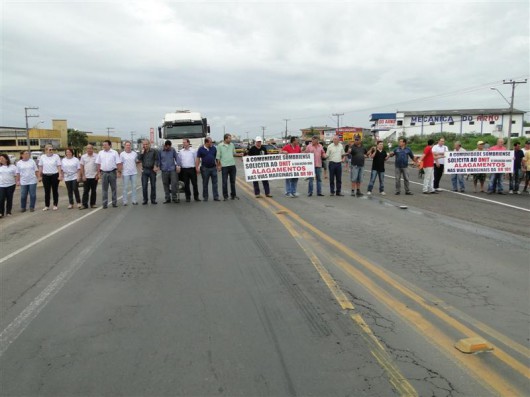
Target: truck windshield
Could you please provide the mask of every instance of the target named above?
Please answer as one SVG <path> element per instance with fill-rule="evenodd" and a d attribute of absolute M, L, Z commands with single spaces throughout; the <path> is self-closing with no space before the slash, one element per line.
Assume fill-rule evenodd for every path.
<path fill-rule="evenodd" d="M 163 128 L 165 128 L 165 139 L 171 139 L 194 138 L 201 138 L 205 136 L 202 124 L 196 124 L 194 125 L 167 125 Z"/>

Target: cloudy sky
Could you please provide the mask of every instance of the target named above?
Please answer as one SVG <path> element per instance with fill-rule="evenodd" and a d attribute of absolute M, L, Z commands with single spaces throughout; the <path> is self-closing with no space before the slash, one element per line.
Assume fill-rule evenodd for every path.
<path fill-rule="evenodd" d="M 158 126 L 164 114 L 179 109 L 198 110 L 208 117 L 214 138 L 220 138 L 223 131 L 254 136 L 265 126 L 267 135 L 278 135 L 286 128 L 283 119 L 289 119 L 288 132 L 295 134 L 302 128 L 320 125 L 337 125 L 332 113 L 345 113 L 340 125 L 368 127 L 370 113 L 410 110 L 508 107 L 502 97 L 489 87 L 495 86 L 509 98 L 511 87 L 502 84 L 503 79 L 524 79 L 529 77 L 530 63 L 529 1 L 437 1 L 173 1 L 156 0 L 134 1 L 97 0 L 29 1 L 1 0 L 1 37 L 0 126 L 24 126 L 24 106 L 38 106 L 40 118 L 30 119 L 30 126 L 41 120 L 47 128 L 53 118 L 67 119 L 69 127 L 106 134 L 106 127 L 113 127 L 121 137 L 148 135 L 149 128 Z M 516 88 L 515 107 L 530 112 L 530 83 Z"/>

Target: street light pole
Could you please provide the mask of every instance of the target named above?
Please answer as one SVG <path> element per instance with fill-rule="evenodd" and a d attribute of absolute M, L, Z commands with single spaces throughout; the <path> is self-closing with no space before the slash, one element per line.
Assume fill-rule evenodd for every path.
<path fill-rule="evenodd" d="M 491 89 L 497 91 L 510 106 L 509 121 L 508 131 L 507 144 L 507 150 L 510 150 L 511 146 L 512 125 L 514 105 L 514 98 L 515 88 L 517 84 L 523 84 L 527 83 L 527 79 L 520 81 L 516 81 L 511 79 L 509 80 L 503 80 L 503 84 L 508 84 L 512 86 L 511 99 L 509 102 L 506 98 L 497 88 L 491 87 Z"/>
<path fill-rule="evenodd" d="M 342 116 L 345 114 L 343 113 L 334 113 L 331 115 L 337 117 L 337 132 L 336 132 L 338 135 L 338 130 L 340 127 L 340 116 Z"/>
<path fill-rule="evenodd" d="M 29 132 L 28 119 L 30 117 L 39 117 L 39 115 L 28 115 L 27 111 L 30 110 L 37 110 L 40 108 L 36 107 L 25 107 L 25 114 L 26 130 L 26 134 L 28 151 L 30 151 L 31 153 L 30 142 Z"/>
<path fill-rule="evenodd" d="M 290 121 L 290 119 L 283 119 L 285 122 L 285 140 L 287 140 L 288 130 L 288 121 Z"/>
<path fill-rule="evenodd" d="M 266 127 L 264 126 L 260 127 L 262 128 L 262 138 L 265 145 L 266 142 L 265 135 L 265 131 Z"/>
<path fill-rule="evenodd" d="M 109 138 L 110 140 L 110 130 L 114 130 L 114 127 L 106 127 L 107 131 L 108 140 Z"/>

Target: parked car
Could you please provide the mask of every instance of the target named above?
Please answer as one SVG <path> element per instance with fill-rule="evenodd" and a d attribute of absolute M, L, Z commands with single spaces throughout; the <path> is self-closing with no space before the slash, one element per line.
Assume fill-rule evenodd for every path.
<path fill-rule="evenodd" d="M 266 144 L 265 146 L 264 144 L 265 149 L 266 149 L 268 154 L 279 154 L 280 150 L 275 146 L 270 144 Z"/>

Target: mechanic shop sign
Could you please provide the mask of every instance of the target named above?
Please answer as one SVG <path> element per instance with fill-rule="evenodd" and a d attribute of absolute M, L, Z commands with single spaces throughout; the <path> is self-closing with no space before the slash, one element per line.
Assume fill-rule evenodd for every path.
<path fill-rule="evenodd" d="M 411 116 L 411 122 L 416 123 L 449 123 L 455 121 L 453 117 L 454 116 L 441 115 L 437 116 Z M 480 115 L 476 116 L 470 115 L 461 115 L 461 121 L 476 121 L 480 122 L 483 121 L 487 122 L 500 120 L 501 116 L 499 115 Z"/>

